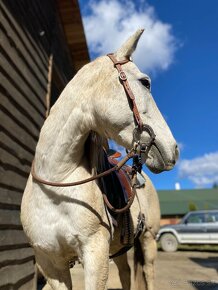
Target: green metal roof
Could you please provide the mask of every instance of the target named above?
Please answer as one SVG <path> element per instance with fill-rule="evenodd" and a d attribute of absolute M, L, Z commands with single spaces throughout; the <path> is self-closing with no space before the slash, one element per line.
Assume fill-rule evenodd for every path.
<path fill-rule="evenodd" d="M 158 194 L 160 202 L 161 211 L 161 215 L 181 215 L 185 214 L 189 211 L 194 207 L 198 210 L 218 209 L 218 187 L 213 189 L 204 189 L 182 190 L 162 190 L 158 191 Z"/>

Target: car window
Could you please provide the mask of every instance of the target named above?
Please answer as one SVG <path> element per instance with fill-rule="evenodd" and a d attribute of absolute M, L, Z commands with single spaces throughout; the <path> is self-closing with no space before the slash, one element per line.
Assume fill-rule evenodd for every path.
<path fill-rule="evenodd" d="M 205 222 L 204 215 L 203 213 L 192 213 L 194 214 L 190 214 L 187 219 L 187 223 L 201 223 Z"/>
<path fill-rule="evenodd" d="M 205 222 L 208 223 L 213 223 L 218 222 L 218 213 L 214 212 L 215 213 L 206 213 L 205 216 Z"/>

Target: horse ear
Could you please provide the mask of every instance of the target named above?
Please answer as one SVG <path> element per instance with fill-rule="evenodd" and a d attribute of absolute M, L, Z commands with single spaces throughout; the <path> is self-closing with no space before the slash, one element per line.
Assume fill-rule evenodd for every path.
<path fill-rule="evenodd" d="M 130 58 L 132 54 L 135 50 L 139 39 L 144 31 L 144 29 L 138 29 L 133 35 L 129 37 L 125 43 L 121 46 L 115 54 L 118 60 L 121 60 L 126 58 Z"/>

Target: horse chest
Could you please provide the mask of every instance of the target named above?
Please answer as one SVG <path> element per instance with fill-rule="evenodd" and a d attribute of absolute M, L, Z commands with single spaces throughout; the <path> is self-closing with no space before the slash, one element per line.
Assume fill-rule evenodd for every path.
<path fill-rule="evenodd" d="M 96 193 L 93 193 L 93 198 L 87 200 L 86 191 L 81 191 L 70 193 L 66 192 L 61 194 L 54 194 L 51 192 L 46 194 L 38 191 L 34 193 L 34 197 L 26 210 L 32 214 L 28 216 L 28 231 L 31 240 L 34 245 L 39 244 L 43 246 L 51 245 L 56 248 L 61 247 L 63 243 L 66 246 L 78 248 L 78 244 L 82 244 L 92 235 L 98 231 L 101 225 L 107 227 L 107 221 L 103 204 L 102 197 L 96 196 Z"/>

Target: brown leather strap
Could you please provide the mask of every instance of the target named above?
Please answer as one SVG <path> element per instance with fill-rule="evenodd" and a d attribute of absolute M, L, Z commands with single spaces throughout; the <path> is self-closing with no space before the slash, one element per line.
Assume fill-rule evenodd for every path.
<path fill-rule="evenodd" d="M 92 177 L 82 180 L 75 182 L 66 183 L 54 182 L 48 181 L 41 178 L 35 173 L 34 165 L 34 161 L 33 159 L 31 170 L 31 174 L 34 180 L 45 185 L 47 185 L 55 187 L 67 187 L 80 185 L 94 180 L 104 176 L 108 175 L 114 171 L 118 171 L 127 161 L 133 157 L 135 153 L 134 152 L 132 149 L 122 160 L 117 163 L 117 165 L 108 170 L 101 173 Z"/>
<path fill-rule="evenodd" d="M 122 65 L 130 61 L 129 59 L 121 61 L 118 61 L 113 54 L 108 54 L 107 56 L 111 59 L 114 64 L 115 68 L 117 69 L 119 74 L 119 78 L 121 82 L 128 97 L 132 104 L 132 110 L 136 121 L 138 126 L 141 131 L 143 130 L 143 123 L 141 118 L 135 101 L 135 97 L 130 87 L 125 73 L 122 69 Z"/>
<path fill-rule="evenodd" d="M 115 171 L 118 171 L 129 159 L 133 157 L 135 153 L 132 149 L 126 156 L 113 167 L 110 169 L 92 177 L 85 179 L 80 181 L 67 183 L 51 182 L 43 179 L 37 176 L 34 169 L 34 161 L 33 159 L 31 170 L 31 174 L 34 180 L 42 184 L 51 186 L 56 187 L 64 187 L 77 186 L 94 180 L 99 178 L 110 174 Z M 132 177 L 131 183 L 132 187 L 132 194 L 128 200 L 127 205 L 120 209 L 117 209 L 112 206 L 104 193 L 102 193 L 104 201 L 107 207 L 111 210 L 116 213 L 122 213 L 128 210 L 132 204 L 134 200 L 136 193 L 135 187 L 136 183 L 136 172 Z"/>
<path fill-rule="evenodd" d="M 127 59 L 119 61 L 116 59 L 113 53 L 108 54 L 106 55 L 111 59 L 114 64 L 115 65 L 120 64 L 121 65 L 126 63 L 130 61 L 130 59 Z"/>
<path fill-rule="evenodd" d="M 134 200 L 136 193 L 135 185 L 136 185 L 135 183 L 132 187 L 132 194 L 127 203 L 123 208 L 118 209 L 113 207 L 109 201 L 106 195 L 106 194 L 103 193 L 103 198 L 106 205 L 110 210 L 116 213 L 122 213 L 128 210 L 131 206 Z M 135 175 L 136 177 L 136 174 Z"/>
<path fill-rule="evenodd" d="M 131 193 L 132 194 L 128 195 L 128 199 L 127 203 L 123 208 L 119 209 L 113 207 L 109 201 L 106 195 L 107 194 L 102 193 L 103 195 L 104 201 L 108 208 L 112 211 L 116 213 L 122 213 L 128 210 L 131 206 L 134 200 L 136 193 L 137 175 L 137 174 L 133 169 L 130 180 L 131 188 Z"/>

